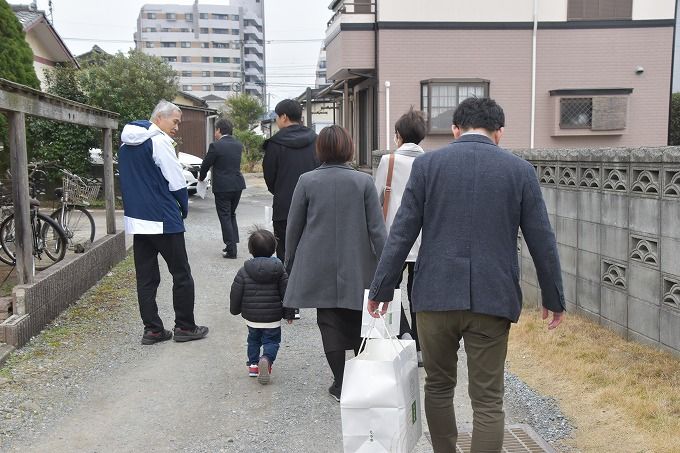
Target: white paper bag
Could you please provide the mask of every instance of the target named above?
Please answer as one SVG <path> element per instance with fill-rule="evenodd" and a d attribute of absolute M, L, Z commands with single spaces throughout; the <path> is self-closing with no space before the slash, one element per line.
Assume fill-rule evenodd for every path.
<path fill-rule="evenodd" d="M 269 206 L 265 206 L 264 209 L 264 225 L 267 227 L 272 227 L 273 223 L 272 219 L 273 213 L 273 208 Z"/>
<path fill-rule="evenodd" d="M 346 363 L 341 396 L 341 415 L 344 453 L 408 453 L 412 451 L 422 434 L 421 409 L 415 340 L 401 340 L 394 339 L 367 339 L 366 348 L 357 356 Z"/>
<path fill-rule="evenodd" d="M 365 338 L 388 338 L 399 334 L 401 310 L 401 289 L 394 289 L 394 299 L 389 303 L 387 312 L 384 316 L 384 323 L 381 321 L 375 322 L 376 318 L 373 318 L 368 312 L 367 307 L 369 290 L 365 289 L 362 316 L 361 336 Z M 386 325 L 389 332 L 384 331 Z M 374 325 L 374 329 L 369 328 Z"/>
<path fill-rule="evenodd" d="M 207 181 L 205 180 L 203 181 L 198 181 L 197 183 L 196 190 L 196 194 L 202 198 L 203 199 L 205 199 L 207 192 Z"/>

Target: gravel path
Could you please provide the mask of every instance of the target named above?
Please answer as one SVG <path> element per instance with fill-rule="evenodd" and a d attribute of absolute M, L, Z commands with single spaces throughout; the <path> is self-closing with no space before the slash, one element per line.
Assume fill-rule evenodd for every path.
<path fill-rule="evenodd" d="M 196 321 L 212 328 L 208 339 L 183 344 L 171 342 L 144 347 L 140 343 L 141 329 L 133 284 L 134 272 L 129 258 L 31 343 L 14 354 L 6 366 L 0 370 L 0 451 L 91 452 L 117 451 L 244 452 L 254 450 L 272 452 L 340 452 L 342 447 L 339 405 L 326 393 L 332 378 L 322 351 L 314 310 L 302 310 L 302 318 L 291 326 L 283 324 L 283 341 L 270 386 L 262 386 L 247 376 L 245 364 L 246 328 L 241 318 L 232 316 L 227 311 L 229 285 L 247 253 L 244 239 L 251 224 L 264 222 L 264 208 L 271 200 L 260 178 L 250 177 L 238 211 L 242 242 L 238 260 L 224 260 L 220 254 L 219 227 L 212 199 L 192 198 L 186 238 L 196 285 Z M 569 435 L 570 428 L 554 401 L 541 397 L 512 375 L 506 375 L 507 423 L 529 423 L 547 440 L 555 442 Z M 466 372 L 462 366 L 456 408 L 461 429 L 471 424 L 471 412 L 466 397 Z M 172 314 L 169 302 L 171 281 L 164 268 L 159 296 L 161 317 L 172 327 Z M 415 452 L 432 451 L 424 435 Z M 421 388 L 425 379 L 421 368 Z"/>

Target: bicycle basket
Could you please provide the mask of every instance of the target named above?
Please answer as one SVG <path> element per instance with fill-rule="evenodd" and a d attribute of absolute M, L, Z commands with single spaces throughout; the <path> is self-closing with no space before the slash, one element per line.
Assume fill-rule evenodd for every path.
<path fill-rule="evenodd" d="M 100 183 L 84 184 L 81 180 L 66 174 L 63 178 L 63 188 L 64 196 L 68 201 L 69 203 L 76 204 L 88 204 L 95 200 L 99 193 L 101 187 Z"/>

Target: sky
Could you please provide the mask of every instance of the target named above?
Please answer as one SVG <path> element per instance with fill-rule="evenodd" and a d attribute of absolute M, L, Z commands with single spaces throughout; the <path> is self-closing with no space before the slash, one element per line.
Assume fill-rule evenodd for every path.
<path fill-rule="evenodd" d="M 307 86 L 314 86 L 316 65 L 325 34 L 326 24 L 332 15 L 328 7 L 330 0 L 263 0 L 265 4 L 265 23 L 267 90 L 271 95 L 271 109 L 279 100 L 300 95 Z M 83 0 L 52 0 L 54 27 L 75 56 L 90 50 L 95 43 L 108 52 L 126 51 L 134 46 L 133 36 L 139 11 L 144 4 L 193 4 L 194 0 L 169 0 L 163 1 L 123 0 L 105 1 Z M 229 5 L 229 0 L 202 0 L 201 4 Z M 48 12 L 48 0 L 37 0 L 38 9 Z M 9 4 L 29 4 L 30 0 L 9 0 Z"/>

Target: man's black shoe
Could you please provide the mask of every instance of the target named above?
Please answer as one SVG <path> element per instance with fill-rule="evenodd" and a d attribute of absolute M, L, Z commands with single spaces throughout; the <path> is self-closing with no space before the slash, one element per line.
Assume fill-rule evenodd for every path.
<path fill-rule="evenodd" d="M 235 253 L 223 252 L 222 255 L 224 258 L 231 259 L 235 259 L 237 258 L 237 254 Z"/>
<path fill-rule="evenodd" d="M 335 383 L 333 383 L 329 388 L 328 390 L 330 395 L 338 402 L 340 402 L 341 394 L 341 388 L 337 387 Z"/>
<path fill-rule="evenodd" d="M 168 330 L 162 330 L 164 331 L 156 332 L 150 331 L 146 331 L 143 336 L 141 342 L 144 345 L 151 345 L 156 343 L 165 341 L 170 340 L 173 336 L 172 332 Z"/>
<path fill-rule="evenodd" d="M 174 342 L 185 342 L 194 340 L 198 340 L 203 338 L 207 335 L 209 331 L 208 327 L 204 326 L 197 326 L 192 329 L 187 329 L 175 328 L 174 333 Z"/>

